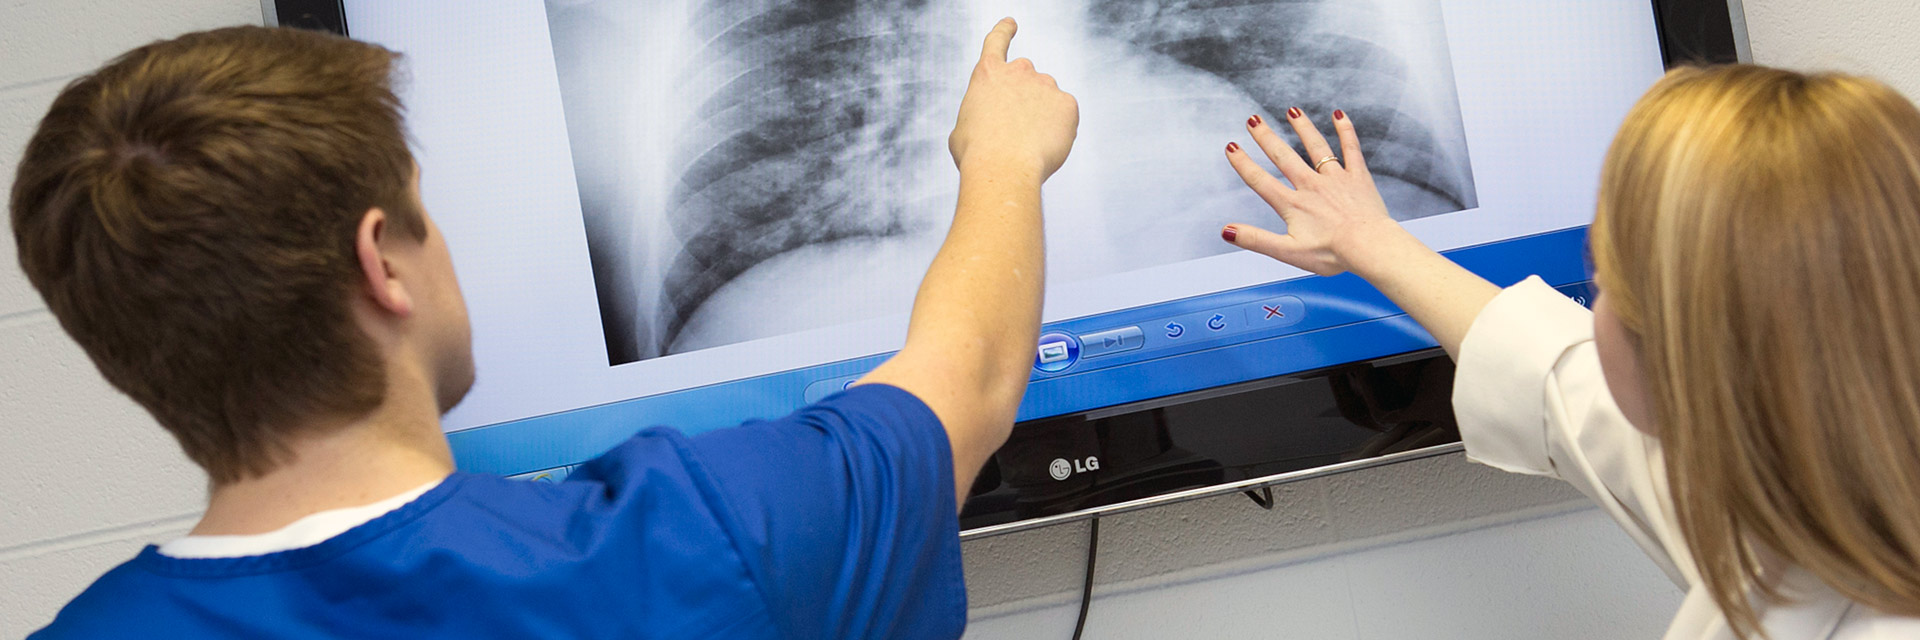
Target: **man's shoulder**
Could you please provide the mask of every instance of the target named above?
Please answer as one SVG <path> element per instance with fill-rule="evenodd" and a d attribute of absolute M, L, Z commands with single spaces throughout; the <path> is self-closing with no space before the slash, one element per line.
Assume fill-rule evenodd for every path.
<path fill-rule="evenodd" d="M 940 420 L 928 405 L 909 391 L 885 383 L 855 384 L 778 419 L 748 422 L 742 425 L 704 432 L 683 441 L 682 450 L 690 451 L 696 465 L 735 455 L 754 457 L 791 454 L 787 449 L 797 440 L 812 440 L 822 437 L 840 448 L 861 451 L 882 451 L 902 457 L 947 458 L 950 454 L 948 436 Z"/>
<path fill-rule="evenodd" d="M 815 467 L 840 475 L 848 465 L 885 467 L 883 461 L 907 459 L 923 462 L 913 467 L 935 469 L 938 483 L 950 483 L 951 454 L 945 429 L 929 407 L 908 391 L 886 384 L 855 385 L 782 417 L 687 434 L 668 426 L 647 429 L 575 469 L 570 480 L 586 480 L 615 498 L 623 494 L 677 492 L 683 497 L 695 499 L 724 526 L 735 503 L 752 502 L 789 495 L 792 479 Z M 670 498 L 666 503 L 692 506 Z"/>

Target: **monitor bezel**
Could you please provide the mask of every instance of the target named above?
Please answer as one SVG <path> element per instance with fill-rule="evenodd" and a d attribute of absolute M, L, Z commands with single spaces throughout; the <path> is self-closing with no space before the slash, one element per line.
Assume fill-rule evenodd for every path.
<path fill-rule="evenodd" d="M 1744 11 L 1740 0 L 1650 0 L 1663 61 L 1667 68 L 1686 65 L 1750 62 L 1752 58 L 1745 30 Z M 995 534 L 1136 509 L 1160 504 L 1234 492 L 1405 459 L 1437 455 L 1459 450 L 1458 442 L 1415 451 L 1265 477 L 1223 483 L 1144 499 L 1106 505 L 967 531 L 965 537 Z M 261 0 L 267 25 L 314 29 L 345 35 L 350 33 L 342 0 Z M 1144 410 L 1219 396 L 1246 385 L 1271 385 L 1272 381 L 1250 380 L 1201 390 L 1046 418 L 1050 421 L 1078 416 L 1091 420 L 1125 410 Z M 1355 360 L 1353 364 L 1383 363 L 1421 357 L 1439 357 L 1437 350 L 1417 348 L 1411 351 Z M 458 433 L 470 437 L 474 430 Z"/>

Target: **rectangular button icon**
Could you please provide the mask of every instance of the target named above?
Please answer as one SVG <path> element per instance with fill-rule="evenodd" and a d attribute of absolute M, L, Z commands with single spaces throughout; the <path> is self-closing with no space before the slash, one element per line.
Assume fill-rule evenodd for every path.
<path fill-rule="evenodd" d="M 1068 344 L 1064 342 L 1050 342 L 1039 346 L 1038 353 L 1040 364 L 1050 364 L 1066 360 L 1069 356 Z"/>
<path fill-rule="evenodd" d="M 1135 350 L 1142 348 L 1145 342 L 1144 332 L 1136 326 L 1081 335 L 1082 357 L 1089 358 Z"/>

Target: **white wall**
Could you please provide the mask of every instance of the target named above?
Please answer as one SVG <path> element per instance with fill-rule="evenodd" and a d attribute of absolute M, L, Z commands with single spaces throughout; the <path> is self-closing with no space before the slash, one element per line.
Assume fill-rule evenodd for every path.
<path fill-rule="evenodd" d="M 1892 85 L 1911 99 L 1920 99 L 1920 18 L 1920 3 L 1904 0 L 1744 0 L 1753 54 L 1757 63 L 1806 70 L 1832 69 L 1872 75 Z"/>
<path fill-rule="evenodd" d="M 1095 594 L 1087 632 L 1089 638 L 1269 637 L 1383 640 L 1408 637 L 1498 639 L 1658 637 L 1682 595 L 1605 516 L 1562 482 L 1498 472 L 1455 455 L 1281 486 L 1272 512 L 1261 510 L 1245 497 L 1233 495 L 1103 519 Z M 965 544 L 971 609 L 970 640 L 1069 637 L 1076 615 L 1088 532 L 1076 524 Z"/>
<path fill-rule="evenodd" d="M 1110 519 L 1106 524 L 1091 637 L 1299 636 L 1304 637 L 1650 637 L 1674 604 L 1674 594 L 1623 537 L 1556 483 L 1499 474 L 1453 457 L 1287 487 L 1274 511 L 1262 511 L 1234 496 Z M 105 385 L 18 274 L 11 241 L 0 241 L 0 637 L 17 637 L 42 624 L 89 581 L 148 542 L 177 536 L 191 526 L 204 498 L 203 478 L 147 416 Z M 0 193 L 9 186 L 21 146 L 52 97 L 65 82 L 133 46 L 190 30 L 261 21 L 258 0 L 0 0 Z M 1911 95 L 1920 95 L 1920 6 L 1900 0 L 1746 0 L 1754 51 L 1760 62 L 1793 66 L 1830 66 L 1878 74 Z M 966 544 L 977 637 L 1059 637 L 1069 628 L 1085 530 L 1071 525 Z"/>
<path fill-rule="evenodd" d="M 1679 594 L 1596 509 L 1542 512 L 1512 522 L 1499 519 L 1466 522 L 1463 531 L 1449 533 L 1418 529 L 1352 550 L 1279 559 L 1256 558 L 1145 580 L 1101 584 L 1085 633 L 1086 638 L 1310 638 L 1318 640 L 1386 640 L 1402 638 L 1471 638 L 1477 640 L 1536 640 L 1544 638 L 1659 638 L 1679 601 Z M 1053 598 L 1035 603 L 975 610 L 967 635 L 970 640 L 993 638 L 1069 638 L 1078 607 L 1077 598 Z"/>

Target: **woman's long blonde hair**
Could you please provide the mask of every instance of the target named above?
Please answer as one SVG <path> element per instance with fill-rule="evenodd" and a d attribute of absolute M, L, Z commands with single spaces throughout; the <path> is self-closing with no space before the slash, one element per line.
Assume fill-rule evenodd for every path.
<path fill-rule="evenodd" d="M 1639 344 L 1644 377 L 1656 415 L 1677 517 L 1706 587 L 1741 638 L 1762 634 L 1756 604 L 1790 601 L 1778 584 L 1777 559 L 1805 568 L 1843 595 L 1883 612 L 1920 617 L 1920 111 L 1884 83 L 1840 74 L 1802 74 L 1750 65 L 1673 71 L 1631 111 L 1607 158 L 1591 242 L 1599 287 Z"/>

